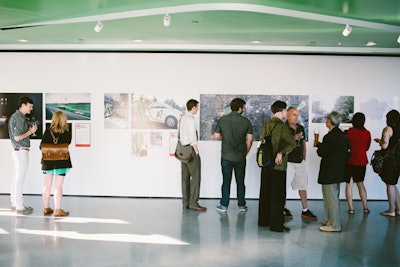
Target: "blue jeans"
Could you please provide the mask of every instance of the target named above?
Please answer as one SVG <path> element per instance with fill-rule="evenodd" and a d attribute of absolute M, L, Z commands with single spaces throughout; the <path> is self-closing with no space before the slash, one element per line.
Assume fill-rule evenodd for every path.
<path fill-rule="evenodd" d="M 233 171 L 234 170 L 237 187 L 238 206 L 246 206 L 245 197 L 245 184 L 244 184 L 246 164 L 246 158 L 242 161 L 237 162 L 226 160 L 221 157 L 221 165 L 223 177 L 223 183 L 221 187 L 222 197 L 220 203 L 220 205 L 227 207 L 229 206 L 230 196 L 230 190 Z"/>

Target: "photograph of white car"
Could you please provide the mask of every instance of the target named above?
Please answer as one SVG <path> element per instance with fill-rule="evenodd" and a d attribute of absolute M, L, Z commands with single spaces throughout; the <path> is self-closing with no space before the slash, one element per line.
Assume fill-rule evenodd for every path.
<path fill-rule="evenodd" d="M 179 120 L 183 114 L 185 109 L 185 106 L 180 106 L 172 99 L 166 99 L 163 101 L 159 100 L 155 97 L 145 97 L 142 95 L 138 96 L 132 93 L 131 98 L 131 129 L 177 129 Z"/>
<path fill-rule="evenodd" d="M 177 126 L 179 120 L 183 113 L 179 110 L 172 107 L 164 103 L 158 102 L 152 102 L 147 108 L 145 118 L 149 121 L 163 123 L 169 128 L 175 129 Z"/>

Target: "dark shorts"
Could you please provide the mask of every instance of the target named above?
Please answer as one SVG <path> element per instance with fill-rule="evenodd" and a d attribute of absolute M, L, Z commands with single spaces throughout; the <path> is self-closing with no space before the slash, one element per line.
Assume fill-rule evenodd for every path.
<path fill-rule="evenodd" d="M 365 177 L 366 171 L 366 166 L 358 166 L 346 163 L 345 174 L 345 181 L 346 183 L 350 183 L 351 178 L 353 178 L 353 181 L 356 182 L 363 182 Z"/>

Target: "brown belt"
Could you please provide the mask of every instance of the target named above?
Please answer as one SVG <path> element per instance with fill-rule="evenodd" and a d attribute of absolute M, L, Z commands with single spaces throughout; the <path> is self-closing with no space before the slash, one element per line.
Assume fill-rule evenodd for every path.
<path fill-rule="evenodd" d="M 30 149 L 25 147 L 14 147 L 14 150 L 17 151 L 21 150 L 30 151 Z"/>

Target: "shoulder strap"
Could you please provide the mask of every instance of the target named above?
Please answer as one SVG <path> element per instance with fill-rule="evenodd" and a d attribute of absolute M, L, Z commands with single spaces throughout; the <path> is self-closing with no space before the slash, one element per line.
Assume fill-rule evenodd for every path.
<path fill-rule="evenodd" d="M 54 134 L 51 130 L 49 130 L 51 135 L 53 139 L 53 143 L 55 144 L 59 143 L 58 142 L 59 137 L 56 138 Z"/>
<path fill-rule="evenodd" d="M 182 117 L 182 115 L 180 119 L 179 118 L 178 129 L 178 140 L 180 140 L 180 129 Z"/>
<path fill-rule="evenodd" d="M 272 133 L 275 128 L 279 123 L 278 121 L 277 123 L 275 123 L 274 127 L 272 129 L 270 134 L 272 134 Z"/>

